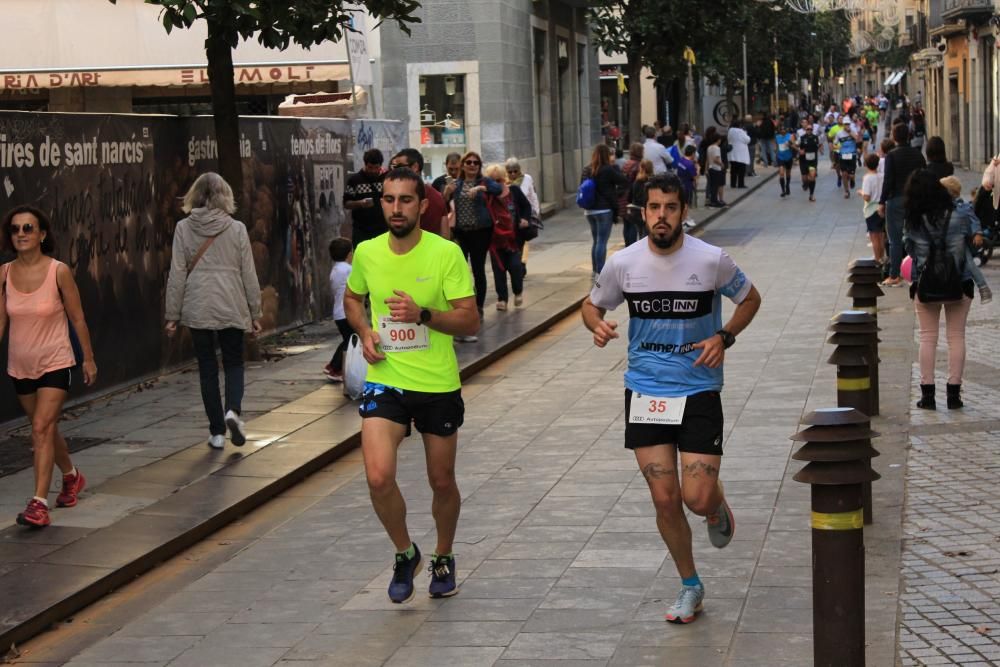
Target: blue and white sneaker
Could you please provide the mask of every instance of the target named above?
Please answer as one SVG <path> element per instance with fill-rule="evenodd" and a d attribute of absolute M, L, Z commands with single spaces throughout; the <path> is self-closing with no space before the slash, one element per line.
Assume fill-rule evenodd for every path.
<path fill-rule="evenodd" d="M 388 595 L 391 601 L 398 604 L 410 601 L 414 594 L 414 576 L 420 569 L 422 560 L 420 551 L 414 542 L 415 555 L 411 558 L 407 558 L 404 554 L 397 553 L 395 557 L 396 561 L 393 567 L 394 572 L 388 590 Z"/>
<path fill-rule="evenodd" d="M 452 556 L 433 556 L 429 569 L 431 577 L 431 582 L 429 586 L 429 595 L 433 598 L 440 598 L 453 596 L 459 591 L 456 582 L 456 577 L 455 558 Z"/>
<path fill-rule="evenodd" d="M 696 615 L 703 610 L 703 602 L 705 591 L 703 584 L 695 586 L 683 586 L 676 600 L 666 613 L 665 618 L 668 622 L 680 624 L 686 624 L 695 620 Z"/>

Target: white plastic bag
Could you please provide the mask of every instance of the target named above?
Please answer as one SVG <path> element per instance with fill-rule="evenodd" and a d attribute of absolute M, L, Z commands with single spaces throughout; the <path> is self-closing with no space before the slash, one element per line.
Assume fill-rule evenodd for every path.
<path fill-rule="evenodd" d="M 368 364 L 363 355 L 363 346 L 358 335 L 354 333 L 349 340 L 344 355 L 344 362 L 343 385 L 344 395 L 353 400 L 357 400 L 362 397 L 367 372 Z"/>

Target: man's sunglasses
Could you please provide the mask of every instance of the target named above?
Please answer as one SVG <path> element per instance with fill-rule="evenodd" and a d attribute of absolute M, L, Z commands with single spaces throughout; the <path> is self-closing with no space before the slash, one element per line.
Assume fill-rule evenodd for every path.
<path fill-rule="evenodd" d="M 481 162 L 477 160 L 473 160 L 469 159 L 471 160 L 466 160 L 465 159 L 464 164 L 468 166 L 480 166 Z"/>
<path fill-rule="evenodd" d="M 26 223 L 22 225 L 12 224 L 10 226 L 10 231 L 11 235 L 15 235 L 20 233 L 23 231 L 24 234 L 31 234 L 35 231 L 36 227 L 33 223 Z"/>

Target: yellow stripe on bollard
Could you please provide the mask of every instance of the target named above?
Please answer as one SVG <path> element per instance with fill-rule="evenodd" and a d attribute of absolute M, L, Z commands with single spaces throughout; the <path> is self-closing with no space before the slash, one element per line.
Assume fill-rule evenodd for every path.
<path fill-rule="evenodd" d="M 854 530 L 863 528 L 863 510 L 859 509 L 850 512 L 834 513 L 824 513 L 812 511 L 811 516 L 811 522 L 812 528 L 819 530 Z"/>
<path fill-rule="evenodd" d="M 869 377 L 865 377 L 861 378 L 837 378 L 837 389 L 841 391 L 861 391 L 870 389 L 871 386 Z"/>

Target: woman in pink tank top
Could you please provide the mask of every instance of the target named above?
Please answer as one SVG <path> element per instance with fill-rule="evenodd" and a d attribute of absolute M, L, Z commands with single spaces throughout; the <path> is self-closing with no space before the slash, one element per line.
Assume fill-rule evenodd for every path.
<path fill-rule="evenodd" d="M 30 420 L 34 458 L 35 494 L 17 520 L 18 524 L 39 528 L 50 525 L 48 497 L 54 465 L 58 465 L 63 474 L 62 490 L 56 499 L 58 507 L 73 507 L 86 484 L 83 474 L 73 466 L 65 439 L 59 431 L 58 422 L 77 361 L 71 341 L 68 322 L 72 324 L 82 349 L 82 370 L 84 382 L 88 385 L 95 383 L 97 370 L 77 287 L 68 266 L 48 256 L 54 249 L 50 220 L 42 211 L 30 206 L 17 206 L 6 214 L 3 225 L 5 239 L 17 254 L 17 259 L 2 266 L 0 297 L 0 339 L 9 326 L 10 332 L 7 373 L 13 382 L 20 403 Z"/>

